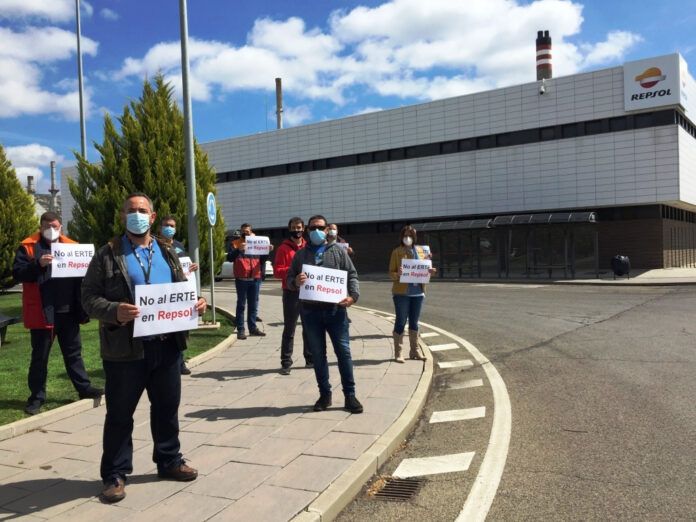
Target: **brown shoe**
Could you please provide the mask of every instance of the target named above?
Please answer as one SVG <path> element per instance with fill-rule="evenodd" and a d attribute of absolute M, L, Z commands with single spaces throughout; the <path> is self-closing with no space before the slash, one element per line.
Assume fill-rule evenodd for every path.
<path fill-rule="evenodd" d="M 125 488 L 125 482 L 121 477 L 117 477 L 104 484 L 101 495 L 102 502 L 111 503 L 119 502 L 124 499 L 126 495 Z"/>
<path fill-rule="evenodd" d="M 183 460 L 182 462 L 165 470 L 158 471 L 158 475 L 160 478 L 178 481 L 191 481 L 196 479 L 198 474 L 197 470 L 188 466 Z"/>

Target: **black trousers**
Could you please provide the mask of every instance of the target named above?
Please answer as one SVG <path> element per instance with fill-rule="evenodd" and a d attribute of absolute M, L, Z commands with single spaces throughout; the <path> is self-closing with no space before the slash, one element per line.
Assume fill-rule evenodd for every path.
<path fill-rule="evenodd" d="M 107 410 L 103 436 L 103 451 L 100 470 L 101 476 L 104 482 L 116 477 L 124 478 L 133 471 L 133 450 L 132 435 L 134 422 L 133 415 L 144 390 L 146 390 L 150 401 L 150 426 L 154 444 L 153 459 L 160 471 L 179 464 L 183 458 L 180 451 L 178 412 L 181 394 L 181 380 L 180 367 L 182 354 L 174 345 L 171 339 L 145 341 L 144 359 L 133 361 L 103 361 L 106 380 L 105 388 L 106 406 Z"/>
<path fill-rule="evenodd" d="M 299 292 L 295 292 L 288 290 L 283 290 L 282 301 L 283 306 L 284 326 L 281 344 L 281 365 L 285 368 L 289 368 L 293 362 L 292 358 L 295 332 L 297 320 L 300 314 Z M 302 330 L 303 344 L 303 353 L 306 363 L 312 363 L 312 357 L 307 340 L 304 326 Z"/>
<path fill-rule="evenodd" d="M 87 374 L 81 354 L 80 324 L 72 313 L 55 313 L 54 329 L 30 329 L 32 351 L 28 377 L 28 384 L 31 394 L 28 400 L 30 402 L 38 401 L 42 403 L 46 401 L 46 391 L 47 369 L 50 352 L 54 338 L 57 337 L 67 373 L 73 385 L 78 393 L 84 392 L 91 384 Z"/>

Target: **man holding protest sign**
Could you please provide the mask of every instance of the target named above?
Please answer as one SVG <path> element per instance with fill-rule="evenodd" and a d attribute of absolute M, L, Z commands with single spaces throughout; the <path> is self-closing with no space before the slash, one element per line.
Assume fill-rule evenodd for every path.
<path fill-rule="evenodd" d="M 237 338 L 241 340 L 246 339 L 244 318 L 245 308 L 247 308 L 247 323 L 249 330 L 249 335 L 256 336 L 263 336 L 267 335 L 256 326 L 260 288 L 262 280 L 265 275 L 265 262 L 269 253 L 273 248 L 268 239 L 255 236 L 249 223 L 244 223 L 240 228 L 241 237 L 233 242 L 227 256 L 227 260 L 234 263 L 233 268 L 237 298 L 236 312 L 237 330 Z"/>
<path fill-rule="evenodd" d="M 337 243 L 339 247 L 345 248 L 348 254 L 352 257 L 354 252 L 345 239 L 338 235 L 338 227 L 336 223 L 332 223 L 328 225 L 327 242 L 328 244 Z"/>
<path fill-rule="evenodd" d="M 337 359 L 345 400 L 344 408 L 352 413 L 363 413 L 363 407 L 356 397 L 349 337 L 349 327 L 346 309 L 359 299 L 359 286 L 357 272 L 346 251 L 335 244 L 327 244 L 328 225 L 326 219 L 319 214 L 309 218 L 308 225 L 310 243 L 295 254 L 286 278 L 287 289 L 300 292 L 301 312 L 310 348 L 320 395 L 314 406 L 314 411 L 325 411 L 332 403 L 332 397 L 326 349 L 326 333 L 330 337 Z"/>
<path fill-rule="evenodd" d="M 55 212 L 45 212 L 40 219 L 40 230 L 22 241 L 16 253 L 13 265 L 13 278 L 23 284 L 22 300 L 24 326 L 30 330 L 32 351 L 28 377 L 28 383 L 31 393 L 24 411 L 30 415 L 38 414 L 46 398 L 47 365 L 53 341 L 57 336 L 67 373 L 80 398 L 99 398 L 104 391 L 91 386 L 81 354 L 80 324 L 87 322 L 88 318 L 80 303 L 80 293 L 81 277 L 54 277 L 52 247 L 56 245 L 77 245 L 77 243 L 62 234 L 62 221 Z M 91 255 L 79 258 L 87 262 L 91 259 Z M 84 254 L 86 250 L 77 248 L 77 253 Z"/>
<path fill-rule="evenodd" d="M 195 480 L 198 472 L 186 464 L 180 451 L 178 414 L 181 392 L 180 364 L 182 352 L 186 347 L 185 332 L 180 330 L 182 321 L 194 328 L 198 320 L 193 316 L 204 313 L 206 301 L 191 294 L 190 285 L 184 284 L 181 291 L 164 294 L 160 301 L 178 302 L 178 308 L 141 313 L 152 298 L 142 296 L 142 289 L 160 286 L 169 288 L 185 282 L 186 278 L 176 253 L 150 233 L 156 216 L 150 198 L 141 192 L 127 196 L 121 211 L 121 218 L 126 228 L 126 234 L 114 238 L 97 252 L 90 265 L 84 280 L 82 291 L 83 305 L 90 316 L 99 319 L 101 352 L 106 380 L 106 415 L 100 473 L 104 484 L 101 497 L 105 502 L 116 502 L 124 499 L 126 475 L 132 473 L 133 447 L 132 443 L 133 415 L 142 393 L 146 389 L 151 403 L 150 422 L 154 445 L 153 458 L 161 478 L 180 481 Z M 137 329 L 146 330 L 151 335 L 141 336 Z"/>
<path fill-rule="evenodd" d="M 188 258 L 188 254 L 185 249 L 183 244 L 174 238 L 176 231 L 176 218 L 172 215 L 168 215 L 160 220 L 160 232 L 159 236 L 163 243 L 172 248 L 179 257 L 180 258 Z M 185 359 L 182 354 L 181 366 L 180 369 L 182 375 L 190 375 L 191 371 L 186 365 Z M 191 262 L 188 268 L 188 273 L 196 272 L 200 268 L 198 264 Z"/>

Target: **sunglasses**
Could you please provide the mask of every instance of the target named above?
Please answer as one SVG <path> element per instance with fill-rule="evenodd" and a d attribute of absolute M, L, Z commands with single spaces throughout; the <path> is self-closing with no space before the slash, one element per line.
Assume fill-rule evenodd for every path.
<path fill-rule="evenodd" d="M 308 230 L 311 231 L 319 230 L 323 230 L 327 227 L 325 225 L 323 226 L 312 226 L 308 227 Z"/>

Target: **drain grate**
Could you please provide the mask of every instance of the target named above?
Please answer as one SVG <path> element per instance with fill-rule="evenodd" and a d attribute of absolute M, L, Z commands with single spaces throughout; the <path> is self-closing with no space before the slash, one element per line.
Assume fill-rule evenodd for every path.
<path fill-rule="evenodd" d="M 416 494 L 424 483 L 424 479 L 420 478 L 392 478 L 385 479 L 384 486 L 374 494 L 374 498 L 381 500 L 394 501 L 407 501 L 412 499 Z"/>

